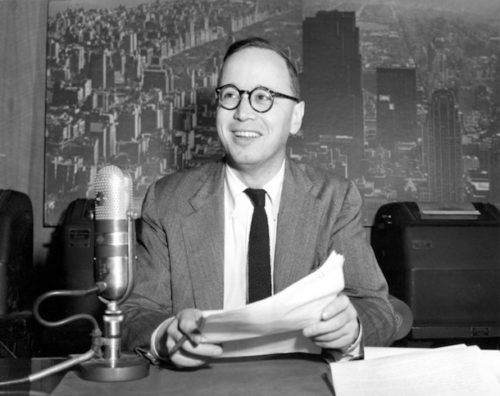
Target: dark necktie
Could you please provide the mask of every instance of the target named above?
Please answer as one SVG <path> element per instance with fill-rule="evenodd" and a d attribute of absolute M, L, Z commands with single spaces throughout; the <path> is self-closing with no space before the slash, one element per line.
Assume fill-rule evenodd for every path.
<path fill-rule="evenodd" d="M 249 303 L 257 301 L 268 297 L 272 294 L 271 287 L 270 252 L 269 232 L 267 216 L 265 210 L 265 190 L 261 189 L 249 189 L 244 190 L 250 198 L 254 206 L 254 210 L 251 223 L 249 239 L 248 260 L 248 299 Z"/>

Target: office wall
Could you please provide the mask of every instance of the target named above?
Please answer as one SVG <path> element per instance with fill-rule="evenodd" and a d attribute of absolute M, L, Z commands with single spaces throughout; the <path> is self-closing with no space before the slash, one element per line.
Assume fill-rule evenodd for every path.
<path fill-rule="evenodd" d="M 45 42 L 47 11 L 47 0 L 0 0 L 0 188 L 17 190 L 28 194 L 32 201 L 34 213 L 34 257 L 36 265 L 44 263 L 47 253 L 47 245 L 50 239 L 53 228 L 44 228 L 42 224 L 43 212 L 44 144 L 44 130 L 45 60 Z"/>

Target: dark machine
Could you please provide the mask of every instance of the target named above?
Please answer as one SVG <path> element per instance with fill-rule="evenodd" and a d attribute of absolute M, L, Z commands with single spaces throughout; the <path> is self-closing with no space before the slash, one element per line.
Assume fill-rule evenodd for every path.
<path fill-rule="evenodd" d="M 29 311 L 35 294 L 32 283 L 33 259 L 33 212 L 30 198 L 22 192 L 7 189 L 0 191 L 0 343 L 0 356 L 13 357 L 25 357 L 30 356 L 34 342 L 31 315 Z"/>
<path fill-rule="evenodd" d="M 487 203 L 472 203 L 469 208 L 405 202 L 384 204 L 376 215 L 372 229 L 371 242 L 381 268 L 387 279 L 391 294 L 407 303 L 413 312 L 414 322 L 409 336 L 414 339 L 456 339 L 500 337 L 500 212 L 494 205 Z"/>

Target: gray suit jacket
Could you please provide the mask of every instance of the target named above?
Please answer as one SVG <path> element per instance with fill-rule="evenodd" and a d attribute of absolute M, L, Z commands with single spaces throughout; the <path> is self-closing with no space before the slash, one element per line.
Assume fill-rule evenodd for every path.
<path fill-rule="evenodd" d="M 163 178 L 151 185 L 143 203 L 141 226 L 138 232 L 138 259 L 134 291 L 122 307 L 125 313 L 123 340 L 127 349 L 148 345 L 152 330 L 166 318 L 185 308 L 218 309 L 223 308 L 224 226 L 224 160 L 176 173 Z M 363 327 L 365 345 L 387 345 L 392 341 L 396 328 L 394 313 L 388 298 L 386 282 L 379 268 L 360 222 L 361 197 L 355 186 L 346 180 L 317 169 L 287 159 L 278 219 L 274 271 L 275 292 L 280 291 L 308 274 L 324 262 L 332 250 L 344 255 L 345 292 L 350 298 L 357 311 Z"/>

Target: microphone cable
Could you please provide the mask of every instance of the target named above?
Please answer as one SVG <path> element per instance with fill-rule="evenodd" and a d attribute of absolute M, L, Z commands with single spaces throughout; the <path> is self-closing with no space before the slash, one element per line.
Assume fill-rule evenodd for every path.
<path fill-rule="evenodd" d="M 50 327 L 56 327 L 64 325 L 77 320 L 89 320 L 93 325 L 93 329 L 91 332 L 91 348 L 86 352 L 82 354 L 74 356 L 67 360 L 27 376 L 12 380 L 0 381 L 0 387 L 12 386 L 29 382 L 30 383 L 37 381 L 59 372 L 65 370 L 89 360 L 96 356 L 100 357 L 102 353 L 100 349 L 102 345 L 102 334 L 97 321 L 91 314 L 77 314 L 58 321 L 48 321 L 42 318 L 39 312 L 39 307 L 43 301 L 51 297 L 69 296 L 74 297 L 84 296 L 101 291 L 105 288 L 105 284 L 99 281 L 94 288 L 86 290 L 57 290 L 45 293 L 38 297 L 35 302 L 33 308 L 33 314 L 38 321 L 45 326 Z M 0 395 L 5 394 L 0 389 Z"/>
<path fill-rule="evenodd" d="M 39 312 L 39 308 L 42 302 L 47 299 L 53 297 L 77 297 L 84 296 L 102 291 L 106 287 L 102 282 L 98 282 L 95 287 L 87 290 L 54 290 L 41 295 L 35 300 L 33 308 L 33 314 L 37 321 L 47 327 L 58 327 L 80 319 L 85 319 L 91 321 L 95 329 L 100 329 L 97 321 L 91 314 L 76 314 L 64 319 L 57 321 L 48 321 L 42 318 Z"/>

